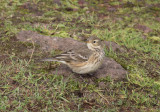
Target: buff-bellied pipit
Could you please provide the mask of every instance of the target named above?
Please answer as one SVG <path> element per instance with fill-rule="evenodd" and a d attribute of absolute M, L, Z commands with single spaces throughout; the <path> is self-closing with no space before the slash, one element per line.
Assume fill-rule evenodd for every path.
<path fill-rule="evenodd" d="M 98 38 L 94 37 L 90 37 L 87 41 L 87 42 L 86 46 L 82 46 L 81 48 L 70 50 L 59 55 L 57 55 L 51 58 L 43 59 L 40 61 L 57 61 L 62 63 L 65 64 L 71 68 L 73 72 L 80 74 L 87 74 L 91 73 L 95 71 L 102 65 L 103 59 L 105 55 L 104 50 L 104 45 L 103 41 L 102 41 Z"/>

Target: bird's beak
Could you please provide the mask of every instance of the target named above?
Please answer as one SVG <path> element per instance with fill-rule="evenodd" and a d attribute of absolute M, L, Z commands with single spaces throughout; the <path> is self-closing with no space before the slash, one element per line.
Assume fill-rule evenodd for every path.
<path fill-rule="evenodd" d="M 89 43 L 89 40 L 87 39 L 84 40 L 85 43 Z"/>
<path fill-rule="evenodd" d="M 90 43 L 87 39 L 86 43 Z"/>
<path fill-rule="evenodd" d="M 88 43 L 92 43 L 92 41 L 88 39 L 85 41 Z"/>

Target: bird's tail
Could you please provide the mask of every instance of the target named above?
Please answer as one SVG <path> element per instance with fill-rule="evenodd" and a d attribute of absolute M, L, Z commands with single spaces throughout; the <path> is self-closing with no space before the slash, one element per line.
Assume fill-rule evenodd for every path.
<path fill-rule="evenodd" d="M 63 58 L 55 57 L 53 58 L 46 58 L 39 60 L 42 61 L 48 61 L 46 62 L 55 61 L 60 62 L 66 64 L 66 62 Z"/>
<path fill-rule="evenodd" d="M 49 61 L 47 62 L 52 61 L 60 61 L 55 58 L 45 58 L 38 61 Z"/>

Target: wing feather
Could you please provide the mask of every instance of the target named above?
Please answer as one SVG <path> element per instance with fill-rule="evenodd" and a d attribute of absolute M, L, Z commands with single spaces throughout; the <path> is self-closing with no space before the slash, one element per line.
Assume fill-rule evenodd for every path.
<path fill-rule="evenodd" d="M 68 62 L 74 61 L 83 62 L 87 61 L 92 53 L 93 52 L 86 47 L 84 45 L 83 47 L 71 50 L 70 50 L 59 55 L 57 55 L 51 58 L 43 60 L 44 61 L 54 61 L 65 62 L 63 61 Z"/>

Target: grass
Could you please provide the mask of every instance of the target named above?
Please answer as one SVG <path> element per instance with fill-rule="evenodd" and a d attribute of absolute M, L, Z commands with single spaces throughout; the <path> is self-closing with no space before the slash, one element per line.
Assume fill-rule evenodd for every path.
<path fill-rule="evenodd" d="M 117 1 L 109 1 L 107 2 L 86 0 L 82 7 L 78 0 L 66 0 L 62 2 L 60 6 L 53 3 L 53 0 L 44 1 L 42 0 L 35 0 L 27 2 L 27 0 L 17 0 L 15 1 L 3 0 L 0 4 L 0 9 L 1 13 L 0 20 L 0 74 L 0 111 L 56 111 L 60 112 L 63 111 L 68 112 L 72 111 L 75 112 L 88 111 L 98 112 L 139 111 L 158 112 L 160 109 L 160 69 L 159 65 L 160 57 L 160 23 L 156 20 L 160 15 L 157 1 L 143 1 L 146 3 L 138 2 L 135 0 L 125 0 L 121 2 Z M 109 77 L 101 80 L 94 80 L 94 84 L 88 84 L 86 78 L 83 83 L 78 82 L 70 77 L 64 77 L 57 74 L 53 74 L 45 68 L 48 64 L 46 63 L 40 64 L 35 62 L 34 59 L 40 58 L 46 55 L 54 54 L 57 52 L 44 53 L 35 45 L 35 51 L 32 58 L 30 52 L 28 52 L 29 49 L 33 50 L 33 46 L 32 43 L 18 42 L 15 38 L 17 33 L 23 30 L 29 30 L 37 32 L 43 35 L 47 35 L 53 37 L 59 37 L 66 38 L 70 37 L 76 39 L 80 39 L 77 37 L 84 36 L 96 35 L 101 39 L 115 42 L 125 48 L 127 52 L 126 53 L 114 52 L 111 50 L 106 50 L 106 56 L 111 57 L 123 66 L 128 72 L 126 80 L 120 81 L 115 81 Z M 138 24 L 143 25 L 146 29 L 148 28 L 152 30 L 147 33 L 144 29 L 134 27 Z M 99 83 L 104 83 L 105 87 L 98 86 Z M 151 4 L 151 8 L 147 6 Z"/>

